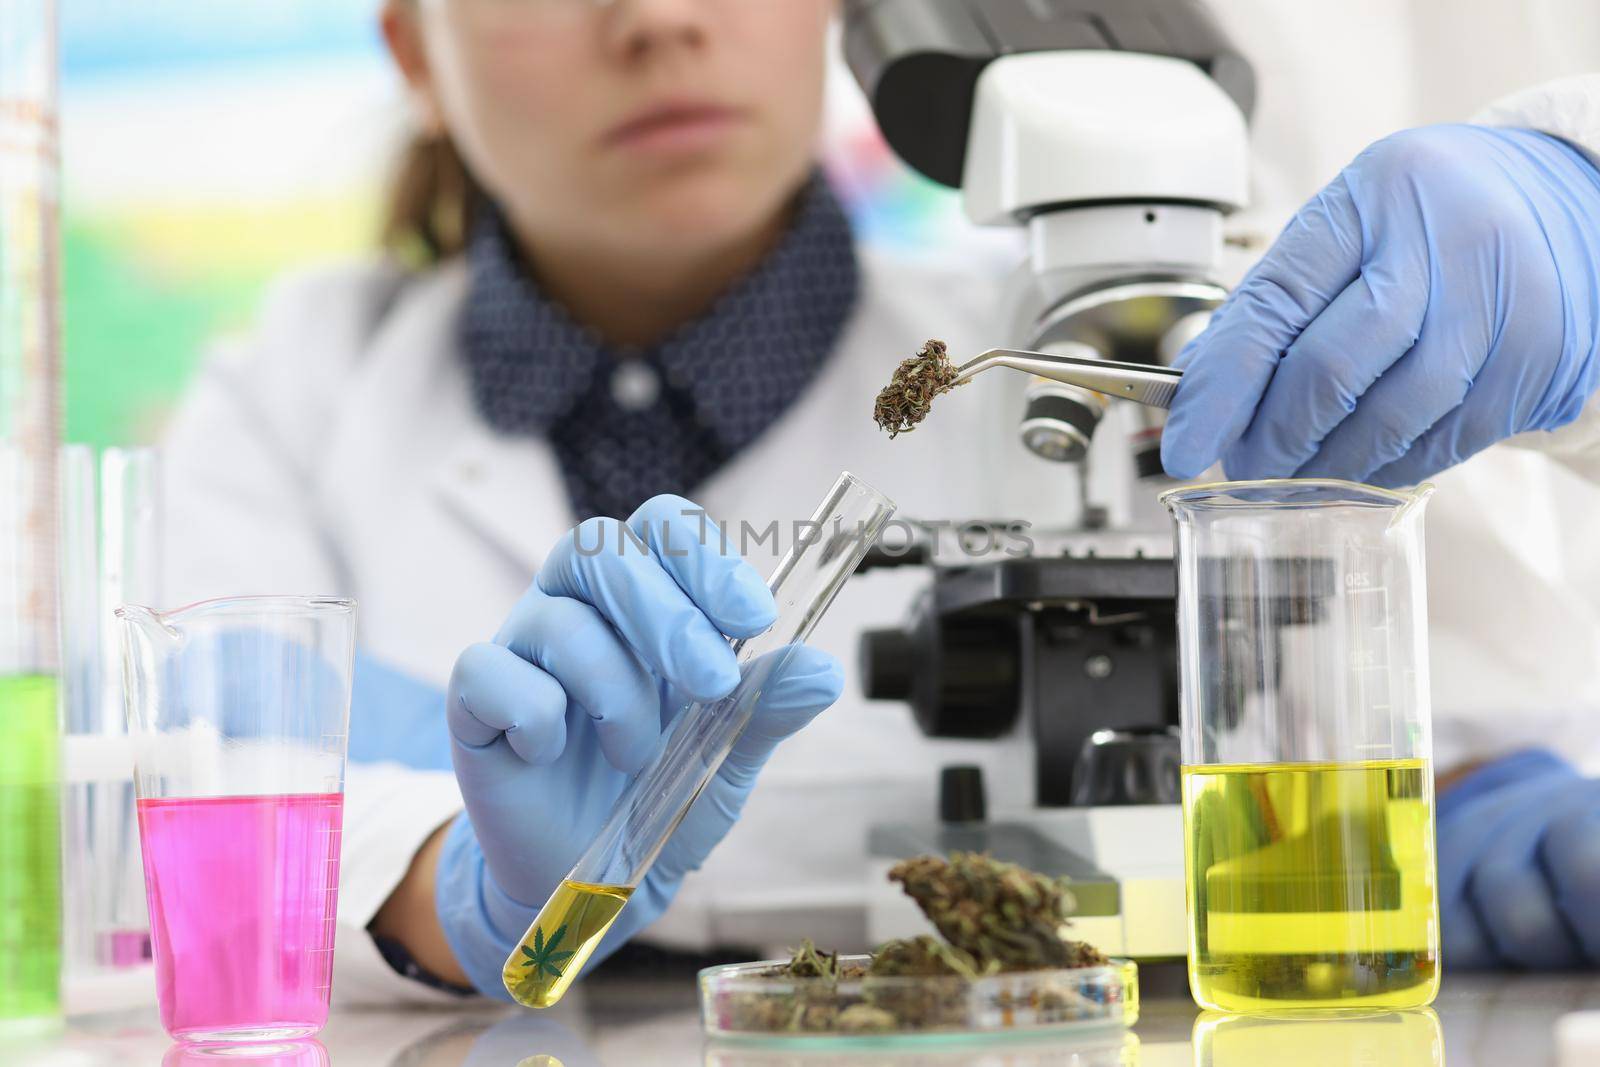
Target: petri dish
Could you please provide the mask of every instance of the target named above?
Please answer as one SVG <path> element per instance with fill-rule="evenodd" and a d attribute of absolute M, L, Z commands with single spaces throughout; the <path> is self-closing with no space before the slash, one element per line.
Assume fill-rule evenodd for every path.
<path fill-rule="evenodd" d="M 1005 973 L 974 979 L 957 976 L 918 977 L 848 976 L 837 978 L 795 978 L 778 973 L 785 961 L 773 960 L 713 967 L 699 972 L 702 1021 L 706 1035 L 714 1040 L 785 1047 L 878 1047 L 901 1044 L 938 1044 L 991 1040 L 999 1036 L 1036 1037 L 1076 1034 L 1099 1036 L 1131 1027 L 1138 1019 L 1138 971 L 1132 960 L 1112 959 L 1104 966 Z M 870 956 L 841 956 L 840 967 L 864 969 Z"/>

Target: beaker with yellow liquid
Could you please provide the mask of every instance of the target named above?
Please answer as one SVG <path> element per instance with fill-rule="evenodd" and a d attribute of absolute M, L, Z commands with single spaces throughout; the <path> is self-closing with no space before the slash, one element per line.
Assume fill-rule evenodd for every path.
<path fill-rule="evenodd" d="M 1295 479 L 1211 484 L 1172 490 L 1161 497 L 1176 523 L 1183 766 L 1183 797 L 1191 991 L 1202 1008 L 1237 1013 L 1380 1011 L 1421 1007 L 1433 1001 L 1440 977 L 1422 513 L 1432 486 L 1401 492 L 1333 480 Z"/>

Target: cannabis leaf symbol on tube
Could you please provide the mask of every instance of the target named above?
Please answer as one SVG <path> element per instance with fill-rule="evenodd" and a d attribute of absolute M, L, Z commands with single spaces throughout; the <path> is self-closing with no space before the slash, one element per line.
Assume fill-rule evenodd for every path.
<path fill-rule="evenodd" d="M 525 944 L 520 949 L 528 958 L 524 966 L 536 975 L 547 974 L 558 979 L 562 974 L 562 967 L 570 957 L 575 954 L 575 950 L 556 951 L 567 930 L 567 924 L 557 928 L 547 942 L 541 929 L 536 929 L 532 949 Z"/>

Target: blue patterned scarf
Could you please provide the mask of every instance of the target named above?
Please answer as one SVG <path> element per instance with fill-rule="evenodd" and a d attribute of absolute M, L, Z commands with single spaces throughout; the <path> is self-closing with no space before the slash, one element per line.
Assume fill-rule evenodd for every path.
<path fill-rule="evenodd" d="M 579 520 L 599 514 L 625 518 L 643 501 L 662 492 L 692 497 L 697 487 L 777 421 L 814 379 L 834 348 L 857 301 L 859 275 L 851 226 L 822 177 L 813 176 L 801 194 L 790 229 L 759 266 L 724 293 L 708 313 L 642 351 L 611 348 L 542 294 L 523 268 L 513 238 L 498 211 L 483 210 L 467 251 L 471 283 L 458 326 L 478 411 L 500 433 L 544 436 L 557 453 L 572 507 Z"/>

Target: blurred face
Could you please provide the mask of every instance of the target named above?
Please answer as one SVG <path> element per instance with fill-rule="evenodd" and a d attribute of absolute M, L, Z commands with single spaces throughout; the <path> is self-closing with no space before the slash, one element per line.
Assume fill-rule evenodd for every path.
<path fill-rule="evenodd" d="M 524 243 L 535 251 L 577 247 L 647 256 L 715 249 L 769 225 L 810 167 L 821 111 L 825 35 L 836 0 L 392 0 L 385 14 L 385 32 L 428 123 L 450 134 L 475 175 L 507 212 Z"/>

